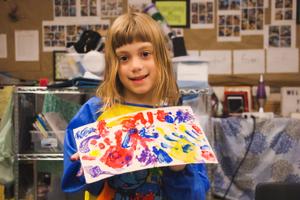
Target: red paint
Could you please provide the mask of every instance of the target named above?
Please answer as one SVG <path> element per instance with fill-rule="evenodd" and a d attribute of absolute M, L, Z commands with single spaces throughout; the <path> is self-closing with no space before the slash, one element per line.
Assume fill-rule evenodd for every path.
<path fill-rule="evenodd" d="M 100 149 L 104 149 L 105 147 L 106 146 L 102 143 L 99 143 L 98 146 Z"/>
<path fill-rule="evenodd" d="M 212 153 L 208 151 L 202 150 L 201 152 L 201 156 L 207 160 L 212 160 L 214 157 Z"/>
<path fill-rule="evenodd" d="M 109 138 L 105 138 L 104 141 L 108 146 L 109 144 L 110 146 L 111 142 Z"/>
<path fill-rule="evenodd" d="M 97 127 L 99 132 L 99 135 L 102 137 L 104 137 L 108 135 L 109 131 L 107 130 L 106 123 L 104 120 L 100 120 L 98 123 Z"/>
<path fill-rule="evenodd" d="M 168 114 L 166 113 L 162 110 L 157 110 L 157 120 L 162 121 L 160 122 L 165 122 L 165 116 Z"/>
<path fill-rule="evenodd" d="M 90 141 L 90 144 L 95 145 L 97 144 L 97 141 L 94 139 Z"/>
<path fill-rule="evenodd" d="M 84 160 L 90 160 L 88 161 L 92 160 L 95 160 L 95 157 L 93 156 L 84 155 L 84 157 L 83 155 L 81 159 Z"/>
<path fill-rule="evenodd" d="M 153 120 L 154 122 L 153 117 L 153 113 L 151 112 L 147 112 L 148 122 L 151 124 L 153 124 Z"/>
<path fill-rule="evenodd" d="M 129 149 L 125 149 L 121 147 L 122 137 L 122 131 L 120 130 L 115 133 L 116 146 L 110 146 L 105 153 L 100 159 L 100 161 L 104 163 L 108 166 L 114 168 L 121 168 L 129 164 L 133 157 L 133 152 Z"/>
<path fill-rule="evenodd" d="M 193 123 L 192 127 L 197 133 L 201 133 L 201 129 L 197 126 L 194 124 Z"/>

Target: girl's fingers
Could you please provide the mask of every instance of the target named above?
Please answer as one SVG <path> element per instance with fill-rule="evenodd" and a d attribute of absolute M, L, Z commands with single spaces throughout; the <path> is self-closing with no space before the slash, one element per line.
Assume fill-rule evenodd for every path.
<path fill-rule="evenodd" d="M 76 154 L 71 155 L 70 159 L 73 161 L 75 161 L 79 160 L 79 153 L 74 153 Z"/>
<path fill-rule="evenodd" d="M 79 170 L 76 175 L 78 177 L 79 177 L 83 175 L 83 168 L 81 166 Z"/>

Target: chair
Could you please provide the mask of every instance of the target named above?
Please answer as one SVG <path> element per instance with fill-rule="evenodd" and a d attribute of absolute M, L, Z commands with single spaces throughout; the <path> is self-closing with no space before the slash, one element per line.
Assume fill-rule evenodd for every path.
<path fill-rule="evenodd" d="M 256 185 L 255 194 L 255 200 L 300 200 L 300 183 L 293 183 L 273 182 L 268 182 L 266 183 L 260 183 Z"/>

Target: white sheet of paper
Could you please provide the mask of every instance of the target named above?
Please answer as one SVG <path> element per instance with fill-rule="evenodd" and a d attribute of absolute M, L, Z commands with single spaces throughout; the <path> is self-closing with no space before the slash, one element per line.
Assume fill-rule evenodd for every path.
<path fill-rule="evenodd" d="M 16 61 L 38 61 L 39 59 L 39 32 L 36 30 L 25 30 L 21 31 L 15 31 L 15 57 Z"/>
<path fill-rule="evenodd" d="M 211 74 L 230 74 L 232 73 L 231 66 L 232 65 L 231 52 L 230 50 L 209 50 L 205 51 L 200 51 L 200 56 L 203 60 L 207 60 L 208 62 L 208 73 Z"/>
<path fill-rule="evenodd" d="M 0 58 L 7 58 L 7 35 L 5 34 L 0 34 Z"/>
<path fill-rule="evenodd" d="M 263 49 L 259 49 L 257 50 L 234 50 L 233 53 L 233 70 L 234 74 L 247 74 L 260 73 L 264 73 L 265 71 L 265 53 Z"/>
<path fill-rule="evenodd" d="M 204 62 L 198 63 L 194 62 L 192 63 L 178 63 L 177 70 L 177 80 L 180 81 L 202 81 L 207 82 L 208 80 L 208 63 Z"/>
<path fill-rule="evenodd" d="M 271 49 L 267 49 L 267 72 L 270 73 L 290 73 L 294 72 L 298 73 L 299 71 L 299 49 L 297 48 L 269 48 Z"/>

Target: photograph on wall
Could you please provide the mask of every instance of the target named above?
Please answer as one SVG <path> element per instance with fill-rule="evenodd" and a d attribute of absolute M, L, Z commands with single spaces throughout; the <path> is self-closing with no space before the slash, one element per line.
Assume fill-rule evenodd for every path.
<path fill-rule="evenodd" d="M 218 163 L 217 159 L 201 126 L 199 121 L 193 113 L 192 108 L 188 106 L 176 106 L 174 107 L 165 107 L 154 109 L 149 109 L 142 111 L 131 113 L 105 120 L 100 120 L 96 122 L 82 126 L 73 130 L 75 140 L 82 165 L 86 182 L 90 183 L 116 175 L 154 167 L 172 166 L 176 165 L 194 163 Z"/>
<path fill-rule="evenodd" d="M 79 1 L 80 3 L 80 16 L 84 17 L 87 16 L 100 16 L 100 12 L 98 15 L 98 10 L 101 10 L 97 8 L 100 7 L 97 4 L 97 0 L 81 0 Z"/>
<path fill-rule="evenodd" d="M 45 21 L 43 21 L 42 37 L 43 43 L 43 51 L 61 50 L 65 50 L 66 46 L 66 28 L 65 23 L 61 22 Z"/>
<path fill-rule="evenodd" d="M 100 5 L 100 10 L 102 19 L 103 18 L 109 18 L 116 17 L 122 14 L 123 12 L 123 6 L 124 8 L 123 1 L 121 0 L 101 0 Z"/>
<path fill-rule="evenodd" d="M 91 20 L 85 21 L 87 20 L 82 20 L 79 22 L 67 22 L 47 21 L 43 21 L 43 31 L 42 35 L 43 39 L 43 51 L 64 50 L 66 50 L 67 45 L 70 43 L 74 43 L 78 41 L 80 37 L 81 34 L 86 30 L 91 30 L 96 31 L 102 35 L 100 36 L 105 36 L 110 24 L 109 20 L 98 20 L 100 19 L 92 21 Z"/>
<path fill-rule="evenodd" d="M 263 34 L 264 24 L 265 11 L 264 8 L 264 0 L 259 0 L 255 1 L 251 0 L 242 0 L 241 9 L 242 14 L 241 21 L 241 34 L 245 35 L 256 34 Z"/>
<path fill-rule="evenodd" d="M 128 10 L 129 10 L 137 12 L 143 12 L 144 8 L 148 5 L 152 3 L 152 1 L 150 0 L 128 0 Z"/>
<path fill-rule="evenodd" d="M 240 12 L 235 11 L 236 14 L 231 14 L 231 12 L 222 12 L 220 11 L 217 16 L 217 41 L 224 41 L 222 42 L 229 41 L 241 41 L 241 17 Z"/>
<path fill-rule="evenodd" d="M 272 0 L 271 3 L 271 24 L 279 24 L 296 23 L 296 0 Z"/>
<path fill-rule="evenodd" d="M 229 10 L 233 10 L 237 11 L 240 10 L 240 1 L 242 0 L 218 0 L 218 10 L 223 11 Z"/>
<path fill-rule="evenodd" d="M 193 29 L 200 28 L 198 29 L 204 28 L 202 29 L 209 28 L 211 29 L 214 28 L 214 1 L 212 0 L 191 0 L 190 5 L 190 28 L 195 28 Z"/>
<path fill-rule="evenodd" d="M 77 11 L 76 0 L 53 0 L 54 8 L 54 18 L 58 17 L 76 17 L 77 15 Z"/>
<path fill-rule="evenodd" d="M 266 25 L 265 31 L 264 42 L 265 48 L 295 48 L 296 43 L 295 30 L 295 25 Z"/>

